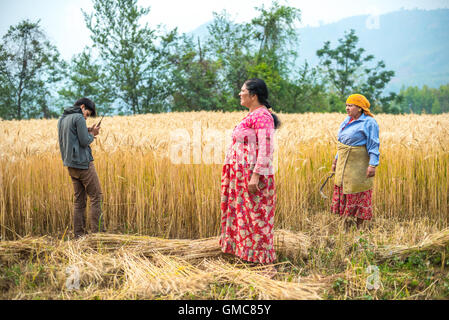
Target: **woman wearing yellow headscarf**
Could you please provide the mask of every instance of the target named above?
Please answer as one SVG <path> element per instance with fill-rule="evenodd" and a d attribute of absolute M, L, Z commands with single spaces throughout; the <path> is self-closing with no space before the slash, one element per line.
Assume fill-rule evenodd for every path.
<path fill-rule="evenodd" d="M 353 94 L 346 100 L 346 109 L 348 116 L 343 122 L 340 127 L 338 135 L 338 151 L 332 166 L 332 171 L 335 172 L 335 183 L 331 209 L 332 212 L 344 217 L 355 216 L 357 223 L 357 227 L 360 228 L 365 220 L 372 220 L 372 195 L 373 181 L 379 161 L 379 127 L 373 115 L 370 111 L 370 103 L 362 94 Z"/>

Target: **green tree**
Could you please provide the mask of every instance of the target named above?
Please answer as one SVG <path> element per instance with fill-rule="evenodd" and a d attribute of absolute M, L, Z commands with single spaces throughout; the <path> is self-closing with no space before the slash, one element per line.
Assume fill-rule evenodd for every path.
<path fill-rule="evenodd" d="M 335 49 L 331 49 L 331 44 L 328 40 L 322 48 L 317 51 L 317 55 L 320 59 L 320 63 L 326 73 L 330 86 L 330 91 L 335 91 L 342 102 L 352 93 L 357 92 L 364 94 L 370 101 L 374 110 L 379 110 L 382 104 L 387 104 L 396 97 L 391 94 L 382 98 L 382 93 L 385 87 L 395 75 L 394 71 L 385 70 L 385 63 L 380 61 L 372 67 L 370 66 L 374 59 L 374 55 L 364 55 L 365 49 L 358 47 L 358 38 L 353 29 L 348 32 L 345 32 L 344 38 L 338 40 L 339 44 Z"/>
<path fill-rule="evenodd" d="M 270 100 L 277 110 L 282 111 L 293 110 L 289 105 L 292 101 L 292 95 L 297 96 L 302 93 L 292 90 L 296 88 L 301 91 L 300 87 L 291 85 L 290 75 L 293 73 L 290 66 L 294 66 L 297 55 L 296 51 L 291 49 L 298 41 L 298 36 L 295 24 L 301 20 L 301 10 L 288 6 L 280 5 L 278 1 L 274 1 L 270 8 L 266 9 L 263 5 L 257 8 L 259 16 L 253 19 L 251 23 L 254 29 L 255 41 L 258 49 L 255 53 L 255 63 L 248 68 L 250 78 L 255 77 L 264 79 L 270 89 Z"/>
<path fill-rule="evenodd" d="M 286 87 L 288 91 L 282 94 L 286 103 L 282 105 L 282 111 L 287 112 L 325 112 L 329 111 L 329 103 L 326 96 L 325 86 L 320 77 L 319 70 L 310 66 L 306 61 L 302 67 L 298 71 L 294 80 L 287 83 Z"/>
<path fill-rule="evenodd" d="M 173 96 L 173 111 L 187 111 L 210 110 L 218 110 L 222 104 L 219 82 L 217 78 L 217 72 L 219 68 L 219 64 L 208 57 L 208 48 L 203 46 L 199 37 L 196 45 L 192 37 L 189 37 L 184 34 L 177 41 L 174 52 L 170 56 L 170 62 L 173 68 L 171 78 L 173 89 L 172 98 Z"/>
<path fill-rule="evenodd" d="M 53 85 L 61 80 L 61 63 L 57 49 L 47 39 L 38 22 L 32 22 L 25 20 L 15 26 L 11 26 L 6 34 L 2 37 L 3 42 L 0 46 L 0 117 L 7 119 L 19 119 L 39 117 L 49 118 L 57 115 L 50 106 L 53 96 Z"/>
<path fill-rule="evenodd" d="M 3 44 L 0 44 L 0 119 L 14 119 L 18 112 L 14 110 L 15 101 L 14 100 L 14 88 L 12 79 L 10 79 L 10 73 L 7 66 L 7 61 L 10 60 L 9 55 L 5 48 Z"/>
<path fill-rule="evenodd" d="M 438 98 L 440 102 L 441 108 L 441 112 L 444 113 L 448 113 L 449 111 L 449 84 L 441 86 L 440 87 L 438 90 Z"/>
<path fill-rule="evenodd" d="M 87 27 L 91 32 L 91 38 L 100 55 L 106 76 L 111 80 L 110 84 L 113 94 L 112 98 L 118 102 L 122 112 L 135 114 L 167 111 L 167 100 L 170 94 L 170 88 L 167 84 L 167 61 L 168 48 L 176 35 L 174 31 L 167 34 L 158 36 L 158 30 L 151 30 L 147 24 L 141 27 L 140 20 L 149 13 L 150 8 L 139 7 L 136 0 L 93 0 L 94 11 L 91 15 L 83 12 Z"/>
<path fill-rule="evenodd" d="M 289 49 L 295 45 L 298 40 L 298 36 L 295 23 L 301 22 L 301 11 L 296 8 L 288 6 L 280 5 L 278 1 L 274 1 L 269 9 L 265 9 L 264 5 L 255 9 L 259 12 L 259 16 L 253 19 L 251 23 L 255 29 L 254 34 L 259 48 L 256 54 L 256 64 L 263 62 L 268 64 L 280 74 L 288 73 L 288 64 L 295 61 L 297 51 Z"/>
<path fill-rule="evenodd" d="M 441 114 L 442 111 L 440 102 L 439 101 L 437 97 L 435 97 L 433 102 L 432 104 L 431 113 L 434 114 Z"/>
<path fill-rule="evenodd" d="M 421 111 L 421 105 L 420 107 L 421 102 L 419 100 L 419 91 L 418 87 L 409 87 L 401 90 L 400 95 L 402 98 L 401 106 L 401 110 L 406 113 L 420 113 Z"/>
<path fill-rule="evenodd" d="M 90 49 L 85 49 L 83 52 L 73 57 L 69 67 L 66 70 L 64 74 L 65 82 L 62 89 L 58 91 L 64 106 L 71 105 L 78 99 L 82 97 L 88 97 L 96 103 L 98 114 L 111 114 L 113 111 L 112 104 L 114 100 L 110 84 L 101 64 L 96 61 L 92 58 L 92 53 Z"/>
<path fill-rule="evenodd" d="M 422 108 L 422 112 L 428 114 L 432 113 L 432 106 L 435 100 L 433 90 L 426 85 L 424 85 L 419 96 L 420 103 Z"/>
<path fill-rule="evenodd" d="M 208 26 L 208 35 L 207 46 L 210 51 L 211 58 L 215 60 L 219 65 L 218 74 L 218 80 L 221 84 L 221 92 L 223 103 L 223 109 L 229 110 L 233 110 L 238 107 L 239 99 L 238 95 L 243 84 L 249 77 L 248 67 L 254 63 L 254 54 L 250 44 L 253 37 L 253 30 L 250 24 L 238 24 L 232 21 L 228 13 L 224 11 L 220 13 L 214 13 L 214 19 L 211 25 Z"/>
<path fill-rule="evenodd" d="M 415 87 L 402 88 L 394 105 L 394 108 L 400 109 L 401 112 L 406 113 L 426 113 L 437 114 L 449 112 L 449 85 L 444 85 L 437 89 L 429 87 L 425 85 L 421 89 L 415 86 Z"/>
<path fill-rule="evenodd" d="M 227 104 L 234 110 L 240 101 L 238 95 L 243 84 L 247 79 L 257 77 L 265 80 L 270 90 L 270 100 L 275 107 L 279 106 L 278 110 L 288 110 L 289 95 L 294 86 L 290 86 L 291 67 L 296 59 L 296 51 L 290 49 L 293 43 L 297 43 L 298 36 L 296 32 L 295 23 L 300 21 L 300 9 L 280 5 L 278 1 L 274 1 L 271 7 L 267 9 L 263 6 L 256 9 L 260 14 L 249 23 L 241 24 L 234 23 L 226 12 L 219 14 L 215 13 L 213 22 L 209 29 L 209 38 L 208 45 L 211 49 L 211 57 L 216 58 L 220 66 L 219 77 L 223 84 L 223 94 L 226 98 Z"/>

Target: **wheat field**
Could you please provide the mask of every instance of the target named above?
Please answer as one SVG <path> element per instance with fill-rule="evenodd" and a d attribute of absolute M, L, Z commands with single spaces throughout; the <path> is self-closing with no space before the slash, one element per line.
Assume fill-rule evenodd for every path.
<path fill-rule="evenodd" d="M 92 145 L 93 153 L 104 196 L 103 208 L 107 234 L 91 235 L 80 241 L 72 241 L 73 188 L 67 170 L 62 164 L 57 139 L 57 120 L 0 121 L 0 299 L 316 299 L 436 299 L 449 297 L 448 259 L 449 253 L 449 115 L 375 115 L 380 128 L 381 152 L 380 165 L 376 173 L 373 198 L 374 217 L 362 231 L 346 228 L 343 220 L 329 213 L 330 199 L 322 199 L 318 189 L 329 173 L 332 160 L 335 156 L 337 132 L 345 114 L 279 114 L 283 125 L 277 132 L 275 157 L 277 198 L 275 221 L 279 274 L 271 281 L 260 275 L 260 270 L 221 256 L 217 236 L 220 230 L 220 183 L 222 164 L 231 132 L 246 113 L 196 112 L 104 118 L 101 133 Z M 80 286 L 76 291 L 67 289 L 68 271 L 78 267 Z M 379 288 L 369 287 L 374 270 L 380 270 Z M 329 198 L 332 191 L 332 180 L 323 190 Z M 89 127 L 99 119 L 88 119 Z"/>
<path fill-rule="evenodd" d="M 214 236 L 219 232 L 221 164 L 231 131 L 246 114 L 242 112 L 227 113 L 197 112 L 193 113 L 180 113 L 104 118 L 100 135 L 92 145 L 96 168 L 103 188 L 105 221 L 109 231 L 159 236 L 170 238 L 198 238 Z M 378 218 L 394 221 L 405 221 L 415 219 L 428 219 L 439 229 L 447 227 L 449 214 L 449 115 L 377 115 L 376 119 L 380 128 L 381 158 L 375 179 L 374 198 L 374 224 Z M 0 121 L 0 234 L 3 239 L 15 239 L 19 236 L 30 235 L 59 234 L 71 228 L 73 192 L 69 176 L 61 161 L 57 139 L 57 120 L 32 120 L 28 121 Z M 276 132 L 277 193 L 276 227 L 294 230 L 307 230 L 308 219 L 329 209 L 330 199 L 321 199 L 318 190 L 327 175 L 336 150 L 336 133 L 345 116 L 341 114 L 280 114 L 283 126 Z M 176 149 L 176 132 L 181 131 L 191 140 L 188 149 Z M 332 181 L 325 187 L 325 193 L 330 197 L 332 190 Z M 173 158 L 174 152 L 182 156 L 181 160 Z M 88 119 L 88 125 L 95 123 L 95 119 Z"/>

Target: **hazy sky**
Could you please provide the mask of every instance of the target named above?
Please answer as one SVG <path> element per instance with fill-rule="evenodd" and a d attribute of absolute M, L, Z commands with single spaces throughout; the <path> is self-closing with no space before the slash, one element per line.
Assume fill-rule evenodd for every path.
<path fill-rule="evenodd" d="M 27 18 L 33 21 L 40 19 L 41 25 L 46 32 L 48 37 L 58 48 L 64 59 L 70 59 L 72 55 L 80 52 L 84 46 L 90 44 L 89 32 L 85 26 L 81 8 L 89 13 L 92 9 L 91 0 L 0 0 L 0 35 L 4 36 L 10 25 L 16 24 L 20 21 Z M 152 27 L 163 23 L 169 30 L 176 27 L 182 32 L 189 32 L 213 18 L 212 13 L 226 9 L 238 22 L 251 20 L 256 14 L 254 7 L 264 4 L 268 7 L 272 1 L 267 0 L 139 0 L 139 4 L 143 6 L 150 6 L 151 10 L 147 20 Z M 449 8 L 449 0 L 307 0 L 280 0 L 280 3 L 296 7 L 302 10 L 302 26 L 308 25 L 315 26 L 324 23 L 334 22 L 350 16 L 359 15 L 377 15 L 398 10 L 418 8 L 423 9 Z"/>

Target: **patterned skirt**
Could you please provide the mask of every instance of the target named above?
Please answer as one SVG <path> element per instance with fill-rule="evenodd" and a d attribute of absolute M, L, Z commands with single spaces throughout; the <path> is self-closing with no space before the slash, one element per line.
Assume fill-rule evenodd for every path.
<path fill-rule="evenodd" d="M 372 220 L 372 190 L 367 191 L 354 194 L 343 194 L 343 187 L 339 187 L 335 185 L 332 199 L 331 210 L 332 213 L 335 213 L 345 217 L 352 216 L 365 220 Z"/>
<path fill-rule="evenodd" d="M 276 259 L 276 255 L 274 247 L 274 216 L 276 196 L 275 191 L 274 176 L 260 176 L 259 186 L 260 190 L 257 194 L 250 194 L 247 186 L 253 171 L 248 171 L 244 166 L 232 165 L 225 165 L 222 172 L 221 209 L 222 213 L 221 220 L 222 229 L 220 239 L 220 244 L 223 252 L 233 254 L 246 261 L 265 264 L 274 262 Z"/>

